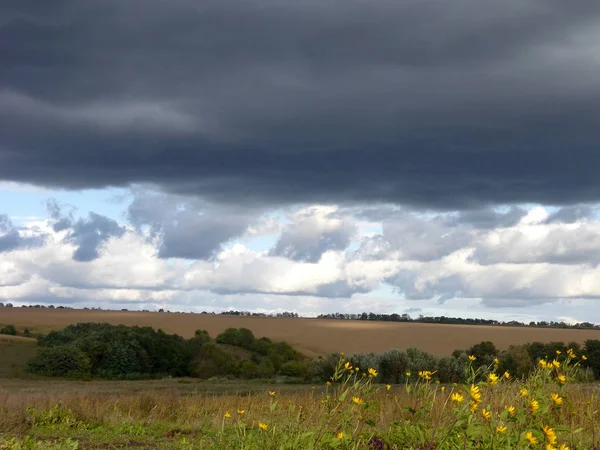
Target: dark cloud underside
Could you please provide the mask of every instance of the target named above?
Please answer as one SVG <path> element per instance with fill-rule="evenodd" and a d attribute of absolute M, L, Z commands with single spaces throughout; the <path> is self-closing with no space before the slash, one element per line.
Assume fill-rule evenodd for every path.
<path fill-rule="evenodd" d="M 600 64 L 595 56 L 600 40 L 600 2 L 589 0 L 566 2 L 557 0 L 517 1 L 434 0 L 365 2 L 336 0 L 299 2 L 222 0 L 78 1 L 4 0 L 0 8 L 0 179 L 72 188 L 152 183 L 176 193 L 201 195 L 218 202 L 261 203 L 382 201 L 445 209 L 477 207 L 485 204 L 531 202 L 566 204 L 600 201 L 597 123 L 600 113 Z"/>

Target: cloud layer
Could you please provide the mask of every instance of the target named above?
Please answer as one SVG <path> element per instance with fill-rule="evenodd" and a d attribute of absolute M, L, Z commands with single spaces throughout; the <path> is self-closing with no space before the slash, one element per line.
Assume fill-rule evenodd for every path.
<path fill-rule="evenodd" d="M 161 194 L 133 195 L 125 224 L 93 213 L 82 219 L 49 201 L 49 220 L 30 223 L 16 231 L 39 244 L 8 247 L 0 255 L 0 301 L 33 302 L 84 305 L 218 310 L 232 307 L 266 311 L 292 309 L 308 315 L 328 311 L 359 311 L 403 312 L 411 310 L 453 311 L 468 302 L 483 315 L 502 314 L 508 306 L 513 317 L 548 303 L 558 312 L 565 301 L 592 305 L 600 299 L 600 270 L 598 264 L 600 221 L 594 215 L 567 223 L 554 220 L 564 214 L 559 210 L 552 213 L 541 207 L 519 211 L 517 222 L 514 211 L 482 211 L 465 216 L 462 212 L 428 214 L 394 208 L 355 208 L 351 210 L 330 205 L 316 205 L 291 210 L 273 227 L 266 212 L 244 220 L 222 233 L 211 233 L 223 218 L 248 217 L 234 208 L 220 207 L 221 220 L 205 216 L 216 211 L 209 203 L 194 211 L 188 203 L 182 210 L 181 198 Z M 196 237 L 205 243 L 191 246 L 189 252 L 166 254 L 165 242 L 193 240 L 186 224 L 208 223 L 193 230 L 207 230 Z M 253 236 L 260 235 L 261 225 L 273 246 L 263 251 L 251 249 Z M 148 198 L 156 209 L 152 221 L 140 211 Z M 0 241 L 16 232 L 4 221 Z M 493 227 L 480 217 L 494 217 L 498 224 Z M 364 220 L 367 216 L 380 218 L 375 221 Z"/>
<path fill-rule="evenodd" d="M 451 6 L 440 0 L 363 2 L 342 0 L 287 2 L 269 0 L 135 1 L 58 0 L 54 2 L 5 0 L 0 7 L 0 179 L 71 188 L 123 186 L 133 183 L 152 183 L 174 193 L 200 195 L 212 201 L 242 204 L 338 203 L 384 201 L 438 209 L 474 208 L 487 204 L 525 203 L 568 204 L 600 201 L 597 141 L 600 83 L 597 50 L 600 43 L 600 5 L 597 1 L 515 0 L 459 0 Z M 181 245 L 166 241 L 164 254 L 179 254 Z"/>

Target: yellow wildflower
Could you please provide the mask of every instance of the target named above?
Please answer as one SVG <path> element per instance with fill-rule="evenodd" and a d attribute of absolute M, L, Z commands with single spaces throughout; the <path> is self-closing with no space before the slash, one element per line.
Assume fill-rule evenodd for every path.
<path fill-rule="evenodd" d="M 491 372 L 488 376 L 488 384 L 491 386 L 497 385 L 498 381 L 498 376 L 492 373 Z"/>
<path fill-rule="evenodd" d="M 554 430 L 548 426 L 544 426 L 543 428 L 543 432 L 546 438 L 546 441 L 550 444 L 556 444 L 557 438 L 556 434 Z"/>
<path fill-rule="evenodd" d="M 419 376 L 424 379 L 428 381 L 432 379 L 432 375 L 436 372 L 426 371 L 419 371 Z"/>
<path fill-rule="evenodd" d="M 268 429 L 268 425 L 266 423 L 260 422 L 259 421 L 258 426 L 262 431 L 266 431 Z"/>
<path fill-rule="evenodd" d="M 566 384 L 567 380 L 567 377 L 563 374 L 559 375 L 558 375 L 557 379 L 559 383 L 559 384 L 563 385 Z"/>
<path fill-rule="evenodd" d="M 444 387 L 446 386 L 442 386 L 441 388 L 441 392 L 444 393 L 446 388 Z"/>
<path fill-rule="evenodd" d="M 498 358 L 494 358 L 493 363 L 494 361 L 494 365 L 497 365 L 495 366 L 499 365 L 499 360 Z"/>
<path fill-rule="evenodd" d="M 368 371 L 369 376 L 372 377 L 376 377 L 378 375 L 377 371 L 373 368 L 369 368 Z"/>
<path fill-rule="evenodd" d="M 469 410 L 472 412 L 470 413 L 475 413 L 478 408 L 478 403 L 476 402 L 472 402 L 470 405 Z"/>
<path fill-rule="evenodd" d="M 224 418 L 231 418 L 231 414 L 229 412 L 225 412 L 224 414 Z"/>
<path fill-rule="evenodd" d="M 342 432 L 338 432 L 336 436 L 338 440 L 343 440 L 345 436 L 344 435 Z"/>
<path fill-rule="evenodd" d="M 534 436 L 532 432 L 527 432 L 525 436 L 525 438 L 529 443 L 531 445 L 535 445 L 538 443 L 538 439 Z"/>
<path fill-rule="evenodd" d="M 481 395 L 479 386 L 475 386 L 473 383 L 470 388 L 470 395 L 473 401 L 478 403 L 481 402 Z"/>
<path fill-rule="evenodd" d="M 487 421 L 491 419 L 491 412 L 486 410 L 487 409 L 483 409 L 482 412 L 482 417 Z"/>
<path fill-rule="evenodd" d="M 242 415 L 246 412 L 245 411 L 244 409 L 238 409 L 238 414 Z"/>
<path fill-rule="evenodd" d="M 585 361 L 586 360 L 588 359 L 586 355 L 582 355 L 581 359 Z"/>
<path fill-rule="evenodd" d="M 552 393 L 551 396 L 551 398 L 556 406 L 558 406 L 562 405 L 563 399 L 564 398 L 560 397 L 558 393 Z"/>
<path fill-rule="evenodd" d="M 391 385 L 387 384 L 386 386 L 386 390 L 389 391 L 391 390 Z"/>
<path fill-rule="evenodd" d="M 406 377 L 410 377 L 411 376 L 411 372 L 409 371 L 408 371 L 405 373 Z"/>
<path fill-rule="evenodd" d="M 269 391 L 269 396 L 273 397 L 277 394 L 276 393 L 275 391 Z"/>
<path fill-rule="evenodd" d="M 510 371 L 505 371 L 505 373 L 503 375 L 506 380 L 509 380 L 511 377 L 510 373 L 508 372 Z"/>
<path fill-rule="evenodd" d="M 514 417 L 516 413 L 516 408 L 514 406 L 510 406 L 506 407 L 505 405 L 505 408 L 508 412 L 511 417 Z"/>
<path fill-rule="evenodd" d="M 352 402 L 357 405 L 359 405 L 359 406 L 363 404 L 363 400 L 361 398 L 357 397 L 352 397 Z"/>
<path fill-rule="evenodd" d="M 496 431 L 498 434 L 502 434 L 502 433 L 506 432 L 507 428 L 507 427 L 503 425 L 500 425 L 496 427 Z"/>
<path fill-rule="evenodd" d="M 477 358 L 473 355 L 469 355 L 468 358 L 470 361 L 475 361 Z"/>
<path fill-rule="evenodd" d="M 347 370 L 352 370 L 352 365 L 349 361 L 345 363 L 344 368 Z"/>
<path fill-rule="evenodd" d="M 552 366 L 556 368 L 559 368 L 561 365 L 561 363 L 555 359 L 552 362 Z"/>
<path fill-rule="evenodd" d="M 332 383 L 329 381 L 327 381 L 326 384 L 327 386 L 331 386 Z"/>
<path fill-rule="evenodd" d="M 570 450 L 570 448 L 565 444 L 561 444 L 559 448 L 557 449 L 560 450 Z"/>
<path fill-rule="evenodd" d="M 459 403 L 463 402 L 464 398 L 464 397 L 460 392 L 456 392 L 451 394 L 451 400 L 457 403 Z"/>
<path fill-rule="evenodd" d="M 556 350 L 556 355 L 559 356 L 562 352 L 560 350 Z"/>
<path fill-rule="evenodd" d="M 520 397 L 526 397 L 528 394 L 528 390 L 525 388 L 523 388 L 519 390 L 519 393 Z"/>
<path fill-rule="evenodd" d="M 574 359 L 576 358 L 576 354 L 574 352 L 572 348 L 570 349 L 568 349 L 567 353 L 569 357 L 569 358 Z"/>
<path fill-rule="evenodd" d="M 530 406 L 532 413 L 536 413 L 539 408 L 539 403 L 537 400 L 533 399 L 530 403 Z"/>
<path fill-rule="evenodd" d="M 357 372 L 360 370 L 359 367 L 355 367 L 354 371 L 355 370 Z"/>

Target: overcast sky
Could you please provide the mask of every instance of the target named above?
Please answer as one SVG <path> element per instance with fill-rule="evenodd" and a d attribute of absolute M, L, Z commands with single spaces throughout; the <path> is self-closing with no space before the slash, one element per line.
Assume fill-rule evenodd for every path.
<path fill-rule="evenodd" d="M 528 320 L 600 321 L 600 215 L 600 76 L 600 3 L 596 0 L 494 0 L 486 2 L 475 0 L 253 0 L 3 0 L 0 4 L 0 301 L 135 309 L 293 311 L 303 314 L 368 311 Z"/>

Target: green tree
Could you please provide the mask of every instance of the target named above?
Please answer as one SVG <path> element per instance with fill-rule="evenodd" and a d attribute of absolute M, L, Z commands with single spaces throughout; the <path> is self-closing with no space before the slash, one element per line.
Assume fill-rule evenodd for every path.
<path fill-rule="evenodd" d="M 65 345 L 67 346 L 40 347 L 36 355 L 28 363 L 28 372 L 51 377 L 89 377 L 91 366 L 90 361 L 87 355 L 79 349 L 73 346 Z"/>

